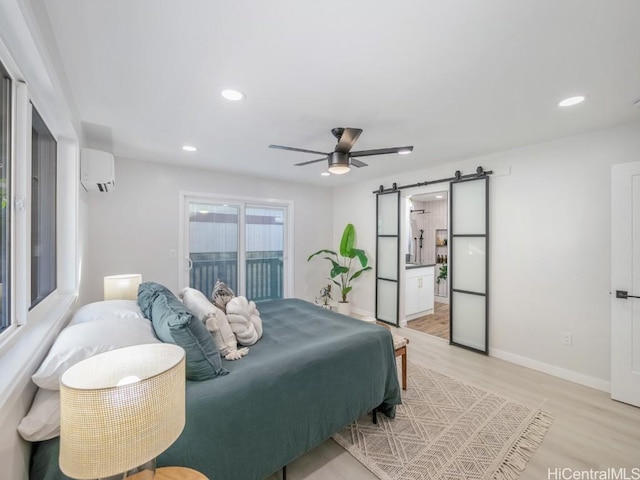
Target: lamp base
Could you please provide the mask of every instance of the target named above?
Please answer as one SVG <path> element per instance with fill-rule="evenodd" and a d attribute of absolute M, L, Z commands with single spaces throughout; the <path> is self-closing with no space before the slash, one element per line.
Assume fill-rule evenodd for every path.
<path fill-rule="evenodd" d="M 126 472 L 112 476 L 102 478 L 97 480 L 153 480 L 155 476 L 156 466 L 156 460 L 155 458 Z"/>

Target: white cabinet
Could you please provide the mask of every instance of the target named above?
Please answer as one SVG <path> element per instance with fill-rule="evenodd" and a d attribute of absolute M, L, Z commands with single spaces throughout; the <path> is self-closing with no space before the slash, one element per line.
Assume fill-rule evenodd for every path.
<path fill-rule="evenodd" d="M 410 320 L 428 314 L 433 313 L 434 305 L 434 266 L 426 266 L 428 267 L 409 268 L 406 270 L 405 283 L 405 319 Z"/>

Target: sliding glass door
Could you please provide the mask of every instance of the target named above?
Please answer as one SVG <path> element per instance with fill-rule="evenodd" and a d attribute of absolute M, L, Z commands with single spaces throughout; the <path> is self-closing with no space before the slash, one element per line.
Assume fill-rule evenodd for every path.
<path fill-rule="evenodd" d="M 188 224 L 188 254 L 189 286 L 198 289 L 209 298 L 217 279 L 225 283 L 235 292 L 238 292 L 239 257 L 240 245 L 239 239 L 240 205 L 219 204 L 195 201 L 188 204 L 189 211 Z"/>
<path fill-rule="evenodd" d="M 285 221 L 286 211 L 284 207 L 268 207 L 256 205 L 246 205 L 245 210 L 244 222 L 245 228 L 245 290 L 247 298 L 254 300 L 270 299 L 283 297 L 284 282 L 284 268 Z"/>
<path fill-rule="evenodd" d="M 288 295 L 287 282 L 288 241 L 287 234 L 289 205 L 262 204 L 258 202 L 238 200 L 218 200 L 211 198 L 185 196 L 183 200 L 185 217 L 181 275 L 180 284 L 196 288 L 209 297 L 215 284 L 219 280 L 227 284 L 236 294 L 245 296 L 253 301 L 280 298 Z"/>

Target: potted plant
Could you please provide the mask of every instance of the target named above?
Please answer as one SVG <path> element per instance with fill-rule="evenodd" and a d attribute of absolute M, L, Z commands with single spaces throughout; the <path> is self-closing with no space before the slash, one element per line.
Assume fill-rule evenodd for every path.
<path fill-rule="evenodd" d="M 436 277 L 436 282 L 439 286 L 441 282 L 442 281 L 447 280 L 448 274 L 448 264 L 442 264 L 439 269 L 439 273 L 437 279 Z"/>
<path fill-rule="evenodd" d="M 368 259 L 364 251 L 354 247 L 355 241 L 355 227 L 350 223 L 345 226 L 340 243 L 339 252 L 324 249 L 314 253 L 308 257 L 308 262 L 317 255 L 328 254 L 324 258 L 330 261 L 332 265 L 330 273 L 330 280 L 339 287 L 340 297 L 341 298 L 338 302 L 338 312 L 343 313 L 348 315 L 350 310 L 347 298 L 349 293 L 352 289 L 352 281 L 359 277 L 362 273 L 373 268 L 368 263 Z M 352 267 L 358 269 L 352 272 Z M 354 263 L 354 259 L 357 259 L 357 263 Z"/>

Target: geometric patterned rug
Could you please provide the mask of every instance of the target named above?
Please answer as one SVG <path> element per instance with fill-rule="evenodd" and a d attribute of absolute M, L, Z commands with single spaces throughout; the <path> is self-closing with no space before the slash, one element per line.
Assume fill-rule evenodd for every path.
<path fill-rule="evenodd" d="M 402 404 L 397 407 L 395 419 L 390 419 L 383 415 L 378 415 L 378 425 L 373 424 L 370 416 L 365 416 L 333 435 L 333 439 L 378 477 L 384 480 L 463 480 L 516 479 L 541 442 L 553 419 L 549 413 L 529 407 L 456 379 L 414 364 L 409 364 L 408 390 L 403 392 Z"/>

